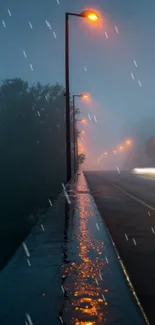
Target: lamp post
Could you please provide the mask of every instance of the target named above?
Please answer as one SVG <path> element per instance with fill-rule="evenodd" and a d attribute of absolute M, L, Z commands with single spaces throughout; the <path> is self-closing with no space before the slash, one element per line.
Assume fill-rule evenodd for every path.
<path fill-rule="evenodd" d="M 78 98 L 85 98 L 83 99 L 90 97 L 86 94 L 81 94 L 75 95 L 74 93 L 73 98 L 73 144 L 74 156 L 73 154 L 74 158 L 74 172 L 75 174 L 78 169 L 78 151 L 77 138 L 76 121 L 75 114 L 76 116 L 75 107 L 75 100 L 76 96 Z"/>
<path fill-rule="evenodd" d="M 67 184 L 70 180 L 72 175 L 71 170 L 71 140 L 70 133 L 71 135 L 70 128 L 70 96 L 69 77 L 69 16 L 74 16 L 88 19 L 95 22 L 99 19 L 98 14 L 92 10 L 85 10 L 79 14 L 73 13 L 68 13 L 70 12 L 65 13 L 65 84 L 66 110 L 66 156 L 67 180 Z"/>

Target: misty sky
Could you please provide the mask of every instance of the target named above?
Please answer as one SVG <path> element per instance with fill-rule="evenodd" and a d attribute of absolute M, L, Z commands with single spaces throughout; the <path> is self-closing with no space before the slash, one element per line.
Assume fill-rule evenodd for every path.
<path fill-rule="evenodd" d="M 155 4 L 154 0 L 129 1 L 125 0 L 77 0 L 25 0 L 0 0 L 0 15 L 1 19 L 0 28 L 1 49 L 0 54 L 0 79 L 19 77 L 30 82 L 52 83 L 59 82 L 64 84 L 64 11 L 79 12 L 84 8 L 92 7 L 98 10 L 103 17 L 103 21 L 98 28 L 83 19 L 71 18 L 70 25 L 70 89 L 72 93 L 89 92 L 92 97 L 92 104 L 84 104 L 80 101 L 76 102 L 86 117 L 88 113 L 96 116 L 97 123 L 89 122 L 85 128 L 87 134 L 84 140 L 90 155 L 99 155 L 102 151 L 111 149 L 119 144 L 122 134 L 122 128 L 124 123 L 150 116 L 155 117 L 154 109 L 155 93 L 154 89 L 155 81 L 155 40 L 154 36 L 155 24 L 154 18 L 155 14 Z M 118 34 L 115 29 L 116 25 L 119 32 Z M 135 66 L 133 60 L 137 63 L 138 67 Z M 25 51 L 27 57 L 25 58 L 23 51 Z M 106 31 L 108 39 L 104 36 Z M 46 20 L 50 23 L 47 27 Z M 32 64 L 33 72 L 29 65 Z M 131 71 L 135 79 L 132 79 Z"/>

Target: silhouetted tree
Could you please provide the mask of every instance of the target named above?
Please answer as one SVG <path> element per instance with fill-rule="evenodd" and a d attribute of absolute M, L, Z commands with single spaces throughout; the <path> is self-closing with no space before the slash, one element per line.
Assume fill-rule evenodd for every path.
<path fill-rule="evenodd" d="M 1 214 L 0 221 L 0 230 L 2 225 L 6 228 L 10 225 L 21 230 L 16 234 L 18 243 L 25 232 L 28 231 L 34 222 L 33 218 L 28 218 L 29 213 L 37 214 L 38 210 L 49 206 L 48 197 L 53 201 L 61 190 L 61 183 L 65 181 L 65 106 L 64 89 L 60 84 L 52 85 L 42 85 L 38 83 L 29 87 L 28 83 L 20 79 L 4 80 L 0 87 L 0 169 L 0 210 Z"/>
<path fill-rule="evenodd" d="M 79 165 L 84 163 L 84 162 L 86 158 L 85 154 L 83 153 L 82 153 L 78 155 L 78 159 Z"/>
<path fill-rule="evenodd" d="M 155 137 L 151 136 L 146 142 L 146 152 L 151 159 L 153 163 L 154 162 L 155 164 Z"/>

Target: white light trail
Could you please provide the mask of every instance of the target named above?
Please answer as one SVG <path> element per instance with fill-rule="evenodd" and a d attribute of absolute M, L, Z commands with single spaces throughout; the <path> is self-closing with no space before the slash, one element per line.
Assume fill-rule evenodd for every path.
<path fill-rule="evenodd" d="M 134 168 L 132 172 L 136 174 L 155 174 L 155 168 L 135 168 L 135 170 Z"/>

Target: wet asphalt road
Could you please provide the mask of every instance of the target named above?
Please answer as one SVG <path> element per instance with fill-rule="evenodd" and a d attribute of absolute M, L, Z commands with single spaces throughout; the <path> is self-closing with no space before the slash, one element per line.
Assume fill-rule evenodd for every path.
<path fill-rule="evenodd" d="M 123 172 L 119 174 L 115 172 L 103 173 L 105 172 L 86 172 L 85 175 L 90 189 L 93 195 L 98 208 L 105 222 L 114 241 L 122 259 L 126 267 L 132 282 L 151 324 L 155 325 L 155 315 L 154 311 L 155 301 L 155 182 L 153 181 L 143 179 Z M 135 200 L 132 196 L 136 197 L 139 201 Z"/>

